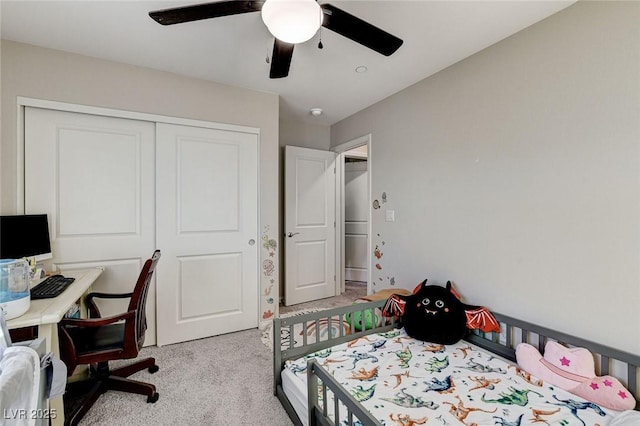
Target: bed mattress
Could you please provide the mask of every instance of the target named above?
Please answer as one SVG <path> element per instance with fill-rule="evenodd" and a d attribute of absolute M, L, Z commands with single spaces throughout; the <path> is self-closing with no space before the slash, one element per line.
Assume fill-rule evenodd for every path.
<path fill-rule="evenodd" d="M 401 328 L 385 333 L 373 334 L 286 363 L 282 374 L 283 388 L 303 423 L 307 424 L 306 368 L 308 359 L 313 357 L 339 381 L 343 387 L 384 425 L 406 424 L 435 425 L 510 425 L 542 424 L 564 426 L 578 425 L 583 426 L 607 425 L 618 413 L 582 399 L 568 392 L 545 383 L 519 369 L 512 363 L 464 341 L 451 345 L 438 345 L 411 339 Z"/>

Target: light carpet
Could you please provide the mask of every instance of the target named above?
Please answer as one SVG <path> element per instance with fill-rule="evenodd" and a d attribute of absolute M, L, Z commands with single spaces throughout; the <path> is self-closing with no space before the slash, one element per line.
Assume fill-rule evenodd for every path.
<path fill-rule="evenodd" d="M 150 346 L 142 349 L 140 358 L 154 356 L 159 367 L 158 373 L 150 374 L 145 370 L 130 376 L 135 380 L 153 383 L 159 394 L 159 400 L 153 404 L 146 403 L 146 397 L 114 391 L 103 394 L 80 422 L 80 426 L 101 425 L 117 426 L 158 425 L 166 426 L 183 425 L 237 426 L 245 425 L 288 426 L 293 425 L 273 392 L 273 359 L 272 350 L 262 342 L 263 330 L 252 329 L 219 336 L 160 347 Z M 349 304 L 366 293 L 366 286 L 359 283 L 346 283 L 346 293 L 336 297 L 289 307 L 281 308 L 282 316 L 322 309 Z M 113 363 L 113 367 L 127 365 L 126 361 Z"/>
<path fill-rule="evenodd" d="M 134 379 L 155 384 L 159 395 L 159 400 L 153 404 L 146 403 L 146 397 L 114 391 L 102 395 L 81 422 L 80 426 L 97 425 L 122 426 L 149 425 L 244 425 L 287 426 L 293 424 L 273 393 L 273 364 L 271 351 L 261 343 L 258 328 L 244 331 L 162 347 L 144 347 L 139 357 L 155 357 L 160 370 L 152 375 L 145 370 L 130 377 Z M 125 363 L 113 363 L 118 366 Z"/>

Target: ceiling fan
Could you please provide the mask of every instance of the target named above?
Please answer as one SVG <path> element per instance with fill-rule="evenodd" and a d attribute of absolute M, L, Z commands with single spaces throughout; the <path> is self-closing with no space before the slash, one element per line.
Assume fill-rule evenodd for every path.
<path fill-rule="evenodd" d="M 288 75 L 295 44 L 306 41 L 315 35 L 320 26 L 324 27 L 386 56 L 390 56 L 403 44 L 403 40 L 353 15 L 330 4 L 319 5 L 315 0 L 271 0 L 257 1 L 227 0 L 148 12 L 149 16 L 162 25 L 170 25 L 200 20 L 261 11 L 263 21 L 275 38 L 270 69 L 270 78 L 282 78 Z"/>

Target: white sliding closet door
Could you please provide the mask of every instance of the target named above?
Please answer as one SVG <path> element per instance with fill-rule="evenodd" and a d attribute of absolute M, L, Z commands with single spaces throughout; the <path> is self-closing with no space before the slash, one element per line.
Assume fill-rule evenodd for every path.
<path fill-rule="evenodd" d="M 93 287 L 94 291 L 117 292 L 128 292 L 132 290 L 144 260 L 152 255 L 155 244 L 155 124 L 151 122 L 25 107 L 25 213 L 48 213 L 53 255 L 53 264 L 63 271 L 103 265 L 106 269 Z M 155 344 L 155 287 L 152 283 L 147 306 L 148 329 L 145 344 Z M 128 302 L 106 301 L 100 306 L 103 314 L 108 315 L 123 310 Z"/>
<path fill-rule="evenodd" d="M 163 345 L 256 327 L 258 323 L 258 141 L 257 134 L 157 123 L 157 245 L 164 253 L 157 270 L 158 345 Z"/>

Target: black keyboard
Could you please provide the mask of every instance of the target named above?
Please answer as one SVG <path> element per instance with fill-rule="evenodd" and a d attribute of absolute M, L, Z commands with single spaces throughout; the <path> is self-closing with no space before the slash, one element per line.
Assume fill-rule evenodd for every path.
<path fill-rule="evenodd" d="M 76 278 L 70 277 L 65 277 L 61 275 L 53 275 L 48 277 L 40 283 L 30 289 L 31 295 L 31 299 L 35 300 L 38 299 L 43 299 L 54 298 L 61 294 Z"/>

